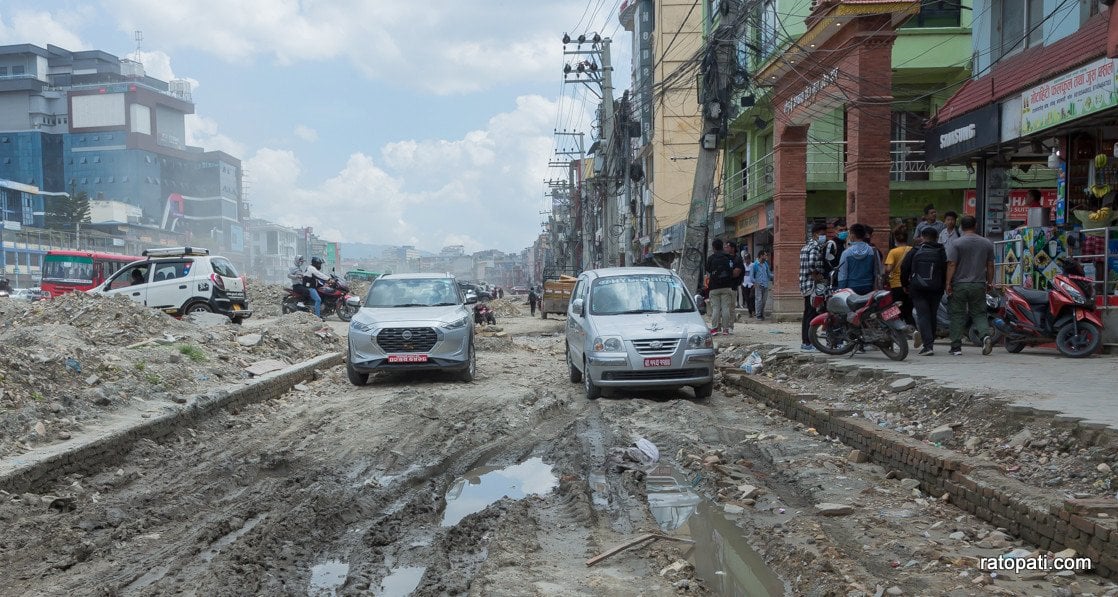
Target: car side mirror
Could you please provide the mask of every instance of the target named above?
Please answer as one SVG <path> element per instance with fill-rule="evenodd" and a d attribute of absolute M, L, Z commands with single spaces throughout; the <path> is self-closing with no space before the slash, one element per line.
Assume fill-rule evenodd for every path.
<path fill-rule="evenodd" d="M 585 316 L 584 309 L 584 300 L 580 298 L 573 300 L 571 307 L 573 311 L 581 316 Z"/>
<path fill-rule="evenodd" d="M 476 296 L 470 296 L 465 298 L 465 304 L 475 304 L 479 301 L 478 300 Z"/>

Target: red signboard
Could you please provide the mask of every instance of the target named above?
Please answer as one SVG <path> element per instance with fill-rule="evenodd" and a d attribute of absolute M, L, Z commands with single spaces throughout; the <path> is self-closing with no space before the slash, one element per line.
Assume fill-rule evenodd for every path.
<path fill-rule="evenodd" d="M 1010 192 L 1006 214 L 1006 221 L 1026 222 L 1029 201 L 1028 194 L 1028 189 L 1015 189 Z M 1051 221 L 1055 221 L 1055 208 L 1057 196 L 1055 189 L 1041 189 L 1041 204 L 1051 210 Z M 964 215 L 975 216 L 976 196 L 975 190 L 965 190 L 964 195 Z"/>

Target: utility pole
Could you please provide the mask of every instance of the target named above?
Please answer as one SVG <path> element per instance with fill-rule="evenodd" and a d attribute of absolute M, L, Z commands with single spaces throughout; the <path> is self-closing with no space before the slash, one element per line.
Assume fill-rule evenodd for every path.
<path fill-rule="evenodd" d="M 737 27 L 739 3 L 730 3 L 730 8 L 719 27 L 712 35 L 704 56 L 700 71 L 702 75 L 700 94 L 703 123 L 692 195 L 680 264 L 679 273 L 685 284 L 699 292 L 701 285 L 700 275 L 704 266 L 703 258 L 714 195 L 714 181 L 716 173 L 720 139 L 725 136 L 725 113 L 728 106 L 733 58 L 733 44 L 737 37 L 732 30 Z"/>

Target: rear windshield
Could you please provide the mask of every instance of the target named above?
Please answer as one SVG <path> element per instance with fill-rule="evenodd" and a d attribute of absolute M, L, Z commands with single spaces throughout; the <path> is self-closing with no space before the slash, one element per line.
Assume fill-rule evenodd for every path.
<path fill-rule="evenodd" d="M 672 275 L 658 274 L 642 274 L 605 277 L 595 281 L 590 292 L 590 313 L 597 315 L 611 315 L 660 312 L 682 312 L 695 310 L 694 304 L 687 291 L 678 278 Z"/>
<path fill-rule="evenodd" d="M 210 259 L 214 273 L 224 277 L 231 278 L 239 277 L 239 275 L 231 262 L 224 258 L 220 257 L 216 257 Z"/>
<path fill-rule="evenodd" d="M 379 278 L 372 284 L 365 306 L 375 308 L 430 306 L 443 306 L 460 304 L 461 300 L 458 288 L 452 279 L 444 278 L 387 279 Z"/>

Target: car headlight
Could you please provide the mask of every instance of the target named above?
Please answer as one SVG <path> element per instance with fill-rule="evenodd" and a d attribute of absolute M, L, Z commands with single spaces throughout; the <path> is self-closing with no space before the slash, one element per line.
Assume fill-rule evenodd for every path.
<path fill-rule="evenodd" d="M 607 337 L 595 337 L 593 348 L 595 352 L 619 352 L 623 351 L 623 344 L 620 337 L 607 336 Z"/>
<path fill-rule="evenodd" d="M 466 326 L 469 321 L 469 317 L 467 316 L 451 322 L 446 322 L 442 323 L 442 327 L 446 329 L 459 329 Z"/>
<path fill-rule="evenodd" d="M 375 325 L 355 320 L 353 320 L 350 325 L 350 328 L 367 334 L 372 334 L 376 329 Z"/>
<path fill-rule="evenodd" d="M 689 337 L 688 342 L 688 346 L 693 349 L 706 348 L 711 348 L 713 344 L 712 336 L 708 333 L 703 334 L 694 334 Z"/>

